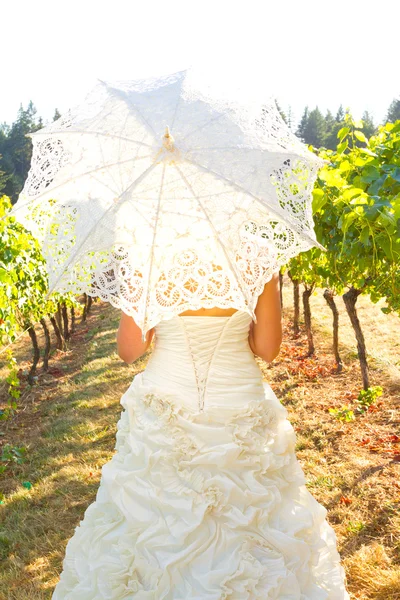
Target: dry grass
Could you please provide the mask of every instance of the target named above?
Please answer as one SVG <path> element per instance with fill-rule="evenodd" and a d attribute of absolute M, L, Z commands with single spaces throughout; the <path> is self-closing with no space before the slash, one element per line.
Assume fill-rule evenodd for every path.
<path fill-rule="evenodd" d="M 355 403 L 354 399 L 361 386 L 355 339 L 342 300 L 338 299 L 340 314 L 340 349 L 345 368 L 342 373 L 336 375 L 331 351 L 331 314 L 319 290 L 311 297 L 316 356 L 299 363 L 296 356 L 305 352 L 306 340 L 303 330 L 297 339 L 291 333 L 292 306 L 290 285 L 285 277 L 284 296 L 285 337 L 280 355 L 269 365 L 259 361 L 265 377 L 286 407 L 297 434 L 297 454 L 306 473 L 310 491 L 328 510 L 328 517 L 336 532 L 353 599 L 400 600 L 400 486 L 398 481 L 399 465 L 396 444 L 385 439 L 399 432 L 400 374 L 400 320 L 395 315 L 385 315 L 365 297 L 358 298 L 357 306 L 367 345 L 371 385 L 383 385 L 384 394 L 370 411 L 349 423 L 342 423 L 329 414 L 328 408 Z M 87 507 L 95 498 L 100 479 L 102 465 L 110 459 L 114 450 L 116 426 L 121 410 L 119 400 L 135 374 L 145 368 L 149 353 L 128 367 L 116 355 L 115 334 L 120 314 L 110 306 L 96 302 L 86 324 L 79 325 L 67 353 L 55 351 L 50 362 L 54 374 L 40 375 L 38 385 L 23 392 L 17 416 L 3 425 L 2 442 L 28 446 L 27 462 L 7 469 L 0 483 L 5 498 L 0 508 L 2 519 L 0 527 L 0 600 L 40 600 L 50 598 L 60 570 L 65 546 Z M 16 343 L 15 354 L 23 369 L 29 365 L 29 341 L 25 338 Z M 4 364 L 0 362 L 0 378 L 6 375 Z M 22 486 L 27 480 L 32 484 L 31 490 Z M 4 384 L 0 389 L 0 398 L 5 390 Z"/>
<path fill-rule="evenodd" d="M 399 406 L 400 402 L 400 319 L 394 315 L 384 315 L 379 309 L 384 303 L 373 305 L 367 296 L 358 297 L 357 308 L 367 347 L 370 372 L 370 385 L 382 385 L 384 392 L 373 407 L 366 413 L 347 423 L 336 420 L 328 411 L 330 407 L 356 406 L 355 400 L 361 387 L 361 373 L 358 361 L 356 341 L 342 299 L 336 299 L 340 317 L 340 353 L 345 367 L 339 375 L 336 371 L 331 349 L 332 343 L 331 312 L 322 296 L 322 290 L 317 290 L 311 298 L 316 356 L 301 362 L 294 357 L 305 355 L 307 341 L 303 329 L 297 339 L 292 335 L 292 288 L 285 279 L 284 294 L 284 315 L 285 335 L 280 354 L 270 366 L 259 361 L 265 377 L 286 407 L 297 434 L 297 455 L 306 473 L 310 491 L 328 510 L 328 519 L 335 529 L 352 597 L 360 600 L 371 598 L 390 600 L 400 599 L 400 522 L 399 443 L 394 441 L 400 434 Z M 301 369 L 295 368 L 296 363 L 302 365 Z"/>
<path fill-rule="evenodd" d="M 0 529 L 0 600 L 25 600 L 50 598 L 59 573 L 65 545 L 90 502 L 94 500 L 100 480 L 102 465 L 110 459 L 114 451 L 116 425 L 121 409 L 119 399 L 136 373 L 144 368 L 148 354 L 129 366 L 124 364 L 116 354 L 115 336 L 119 318 L 118 312 L 108 305 L 95 302 L 86 324 L 79 325 L 70 344 L 71 350 L 65 353 L 56 350 L 50 360 L 51 373 L 39 375 L 38 385 L 24 391 L 19 402 L 20 409 L 16 417 L 4 424 L 3 444 L 8 442 L 15 446 L 24 445 L 28 447 L 27 462 L 7 470 L 1 481 L 1 489 L 5 497 L 1 510 L 2 518 Z M 29 366 L 29 339 L 19 341 L 14 351 L 19 363 L 24 370 Z M 4 364 L 0 363 L 0 378 L 6 374 Z M 22 483 L 28 481 L 33 485 L 31 489 L 24 488 Z"/>

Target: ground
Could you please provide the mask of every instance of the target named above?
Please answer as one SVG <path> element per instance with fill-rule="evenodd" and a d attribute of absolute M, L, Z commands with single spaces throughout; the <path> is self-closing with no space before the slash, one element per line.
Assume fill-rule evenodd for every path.
<path fill-rule="evenodd" d="M 332 352 L 331 313 L 319 288 L 311 298 L 316 353 L 311 359 L 304 358 L 307 342 L 302 320 L 300 335 L 295 337 L 292 330 L 293 307 L 291 282 L 285 277 L 283 291 L 284 340 L 279 354 L 271 364 L 258 360 L 264 376 L 287 409 L 297 435 L 297 455 L 306 474 L 309 490 L 328 510 L 328 519 L 336 531 L 339 549 L 347 575 L 349 590 L 353 599 L 400 600 L 400 594 L 400 443 L 400 318 L 395 315 L 385 315 L 379 310 L 384 303 L 372 304 L 368 296 L 359 297 L 357 307 L 367 346 L 371 385 L 382 385 L 383 394 L 368 411 L 349 422 L 338 421 L 329 411 L 329 407 L 356 406 L 356 398 L 362 386 L 355 338 L 341 298 L 337 299 L 340 316 L 340 352 L 345 368 L 337 375 Z M 54 350 L 50 359 L 50 371 L 46 374 L 39 372 L 37 384 L 24 387 L 16 416 L 2 423 L 0 442 L 28 448 L 23 464 L 9 464 L 0 479 L 1 498 L 0 553 L 0 600 L 36 600 L 49 599 L 60 572 L 65 546 L 88 506 L 95 498 L 103 465 L 114 453 L 116 426 L 122 409 L 119 401 L 134 375 L 145 368 L 152 349 L 132 365 L 127 365 L 116 355 L 116 333 L 120 311 L 98 301 L 94 303 L 86 323 L 79 322 L 66 352 Z M 14 354 L 23 370 L 28 369 L 30 357 L 29 338 L 25 335 L 14 344 Z M 4 354 L 0 356 L 0 401 L 6 397 Z"/>

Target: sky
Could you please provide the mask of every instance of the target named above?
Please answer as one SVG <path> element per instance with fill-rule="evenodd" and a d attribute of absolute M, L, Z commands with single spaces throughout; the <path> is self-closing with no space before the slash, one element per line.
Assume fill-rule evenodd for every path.
<path fill-rule="evenodd" d="M 291 107 L 295 126 L 307 104 L 311 110 L 317 105 L 324 114 L 328 108 L 335 114 L 340 104 L 350 108 L 355 118 L 360 118 L 363 111 L 367 109 L 378 123 L 383 120 L 390 102 L 400 96 L 398 31 L 400 0 L 338 0 L 333 1 L 313 0 L 274 2 L 267 0 L 162 0 L 114 0 L 107 2 L 88 0 L 66 0 L 56 3 L 45 0 L 20 0 L 14 3 L 8 2 L 1 7 L 0 36 L 3 56 L 0 89 L 0 121 L 10 124 L 16 120 L 20 103 L 25 109 L 31 99 L 45 124 L 53 119 L 55 107 L 62 113 L 82 100 L 98 79 L 134 79 L 172 73 L 191 67 L 206 78 L 232 85 L 248 86 L 257 94 L 274 95 L 285 112 Z"/>

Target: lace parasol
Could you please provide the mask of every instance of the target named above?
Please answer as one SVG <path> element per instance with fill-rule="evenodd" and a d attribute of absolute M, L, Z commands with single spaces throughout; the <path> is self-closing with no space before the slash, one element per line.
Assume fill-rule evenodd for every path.
<path fill-rule="evenodd" d="M 254 310 L 259 295 L 274 272 L 292 257 L 315 246 L 325 250 L 316 240 L 311 206 L 313 185 L 323 161 L 310 151 L 290 130 L 280 116 L 273 99 L 242 102 L 210 95 L 190 81 L 189 70 L 183 70 L 168 76 L 132 81 L 98 82 L 81 104 L 71 109 L 56 121 L 32 134 L 33 150 L 31 167 L 23 189 L 11 213 L 40 240 L 49 275 L 49 291 L 84 293 L 99 297 L 132 316 L 142 330 L 144 340 L 148 330 L 159 322 L 186 310 L 204 307 L 233 307 L 247 312 L 256 320 Z"/>

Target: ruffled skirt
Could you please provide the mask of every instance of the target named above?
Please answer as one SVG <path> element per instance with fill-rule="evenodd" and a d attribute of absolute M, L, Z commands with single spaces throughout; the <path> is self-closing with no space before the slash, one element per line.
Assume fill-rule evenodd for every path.
<path fill-rule="evenodd" d="M 121 399 L 123 410 L 119 419 L 114 457 L 102 467 L 102 476 L 96 499 L 88 508 L 67 545 L 60 579 L 51 600 L 266 600 L 342 600 L 350 598 L 344 585 L 345 577 L 337 550 L 335 533 L 326 520 L 326 511 L 306 489 L 304 475 L 294 451 L 295 435 L 284 408 L 268 384 L 264 382 L 264 398 L 247 403 L 241 409 L 225 407 L 208 408 L 203 412 L 192 412 L 178 404 L 172 395 L 145 383 L 139 373 Z"/>

